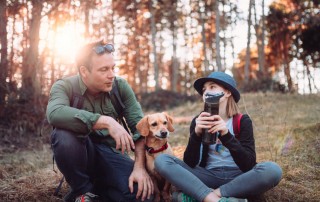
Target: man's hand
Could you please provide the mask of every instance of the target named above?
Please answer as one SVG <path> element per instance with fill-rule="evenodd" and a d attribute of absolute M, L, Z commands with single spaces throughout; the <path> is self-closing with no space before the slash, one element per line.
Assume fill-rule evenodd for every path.
<path fill-rule="evenodd" d="M 146 198 L 146 196 L 149 200 L 154 191 L 154 186 L 151 178 L 147 172 L 144 168 L 134 168 L 129 178 L 129 188 L 132 194 L 134 190 L 133 185 L 135 181 L 138 185 L 138 189 L 136 197 L 137 200 L 141 195 L 141 201 L 144 201 Z"/>
<path fill-rule="evenodd" d="M 100 116 L 100 117 L 97 121 L 93 127 L 94 130 L 104 129 L 108 129 L 109 131 L 110 136 L 115 140 L 116 144 L 116 149 L 120 149 L 121 147 L 122 155 L 126 150 L 130 153 L 131 149 L 135 149 L 135 146 L 132 138 L 128 133 L 117 121 L 112 118 L 108 116 Z"/>

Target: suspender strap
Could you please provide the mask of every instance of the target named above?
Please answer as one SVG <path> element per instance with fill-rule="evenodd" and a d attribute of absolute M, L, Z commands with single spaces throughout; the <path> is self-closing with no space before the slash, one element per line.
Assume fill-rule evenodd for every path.
<path fill-rule="evenodd" d="M 61 189 L 62 184 L 64 181 L 65 177 L 63 176 L 60 181 L 58 187 L 55 189 L 54 196 L 58 196 L 59 193 Z"/>

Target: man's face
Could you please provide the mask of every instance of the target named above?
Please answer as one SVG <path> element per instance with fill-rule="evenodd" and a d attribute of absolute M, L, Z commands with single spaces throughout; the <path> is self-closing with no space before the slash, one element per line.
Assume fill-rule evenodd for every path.
<path fill-rule="evenodd" d="M 98 55 L 94 54 L 92 57 L 91 64 L 91 68 L 90 72 L 86 67 L 82 74 L 82 78 L 88 89 L 91 94 L 96 94 L 102 92 L 110 92 L 112 88 L 112 86 L 115 76 L 114 70 L 115 64 L 114 58 L 112 54 L 108 53 L 103 53 L 105 54 Z"/>

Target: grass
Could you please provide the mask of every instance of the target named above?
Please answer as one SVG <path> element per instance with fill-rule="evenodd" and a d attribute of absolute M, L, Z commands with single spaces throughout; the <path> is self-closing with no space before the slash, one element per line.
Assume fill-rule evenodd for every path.
<path fill-rule="evenodd" d="M 320 107 L 319 103 L 320 95 L 301 95 L 264 93 L 257 93 L 255 94 L 243 94 L 241 99 L 239 105 L 243 113 L 249 114 L 253 121 L 256 145 L 257 158 L 258 162 L 265 161 L 275 161 L 283 168 L 283 178 L 278 186 L 253 201 L 264 201 L 268 202 L 289 201 L 318 201 L 320 197 Z M 55 173 L 52 168 L 52 155 L 47 143 L 41 148 L 37 148 L 32 150 L 11 152 L 1 152 L 0 157 L 0 201 L 61 201 L 62 196 L 67 192 L 67 186 L 65 182 L 59 196 L 55 197 L 53 193 L 60 180 L 61 176 L 60 172 Z M 176 155 L 182 157 L 189 135 L 189 125 L 191 118 L 203 109 L 199 99 L 199 103 L 188 103 L 167 111 L 175 118 L 175 131 L 170 138 L 170 142 L 174 149 Z M 13 151 L 11 149 L 2 151 Z"/>

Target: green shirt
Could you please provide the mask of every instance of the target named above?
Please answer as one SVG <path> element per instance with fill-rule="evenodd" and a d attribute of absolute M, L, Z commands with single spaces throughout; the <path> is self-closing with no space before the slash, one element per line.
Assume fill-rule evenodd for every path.
<path fill-rule="evenodd" d="M 49 100 L 46 113 L 49 123 L 55 127 L 72 131 L 81 136 L 90 135 L 114 148 L 116 146 L 115 142 L 107 129 L 101 130 L 92 130 L 93 126 L 101 115 L 106 115 L 118 120 L 118 114 L 112 104 L 110 97 L 111 96 L 110 92 L 103 92 L 95 96 L 90 95 L 87 90 L 87 88 L 78 74 L 79 80 L 79 84 L 81 93 L 84 98 L 83 109 L 77 109 L 69 106 L 72 94 L 72 88 L 71 83 L 64 79 L 59 80 L 53 84 L 52 88 L 51 88 Z M 140 135 L 136 129 L 136 124 L 143 118 L 143 113 L 140 105 L 137 101 L 134 92 L 127 82 L 127 81 L 119 77 L 115 77 L 118 81 L 119 93 L 122 101 L 125 106 L 124 112 L 123 114 L 133 136 L 134 141 L 138 139 Z"/>

